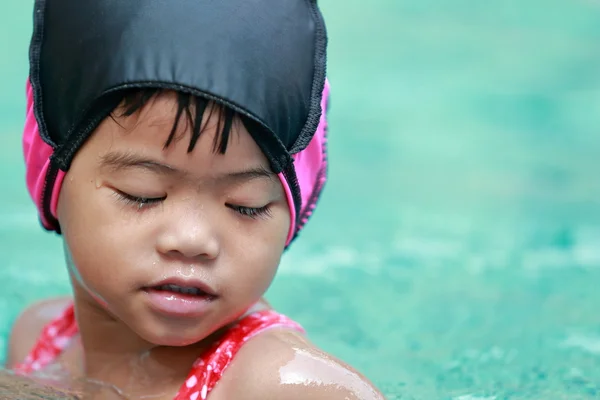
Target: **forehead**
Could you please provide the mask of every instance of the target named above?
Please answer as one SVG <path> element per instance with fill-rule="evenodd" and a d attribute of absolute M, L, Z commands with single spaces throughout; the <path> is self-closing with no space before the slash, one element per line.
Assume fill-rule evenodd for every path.
<path fill-rule="evenodd" d="M 122 111 L 117 109 L 114 116 L 103 121 L 93 136 L 94 146 L 101 156 L 107 152 L 118 150 L 142 154 L 184 169 L 209 168 L 216 170 L 231 167 L 261 164 L 265 169 L 269 169 L 268 161 L 242 122 L 236 115 L 233 119 L 225 153 L 220 155 L 215 146 L 221 136 L 225 120 L 220 108 L 211 103 L 208 104 L 202 116 L 200 136 L 192 149 L 189 148 L 195 121 L 189 119 L 188 113 L 195 114 L 193 105 L 179 112 L 180 116 L 176 122 L 179 105 L 176 92 L 165 92 L 157 95 L 151 99 L 140 109 L 131 116 L 122 116 Z M 166 146 L 169 137 L 174 129 L 173 140 Z"/>

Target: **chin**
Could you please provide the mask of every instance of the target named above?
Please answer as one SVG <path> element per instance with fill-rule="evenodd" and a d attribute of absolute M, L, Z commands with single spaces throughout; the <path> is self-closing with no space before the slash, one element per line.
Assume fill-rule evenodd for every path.
<path fill-rule="evenodd" d="M 158 346 L 171 347 L 185 347 L 190 346 L 202 340 L 202 337 L 189 337 L 173 336 L 169 337 L 158 338 L 154 344 Z"/>
<path fill-rule="evenodd" d="M 158 330 L 154 330 L 151 332 L 143 332 L 138 333 L 144 340 L 157 346 L 174 347 L 183 347 L 192 345 L 206 338 L 208 335 L 201 332 L 187 332 L 179 330 L 175 327 L 165 328 Z"/>
<path fill-rule="evenodd" d="M 145 340 L 159 346 L 183 347 L 195 344 L 202 341 L 220 329 L 211 318 L 187 319 L 174 319 L 152 318 L 150 321 L 146 320 L 146 324 L 139 327 L 138 334 Z"/>

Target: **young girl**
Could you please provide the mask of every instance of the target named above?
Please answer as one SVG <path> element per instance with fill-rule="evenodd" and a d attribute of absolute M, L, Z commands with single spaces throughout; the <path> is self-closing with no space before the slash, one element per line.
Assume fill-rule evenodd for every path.
<path fill-rule="evenodd" d="M 273 280 L 282 254 L 312 213 L 326 176 L 325 132 L 329 87 L 325 77 L 326 39 L 324 23 L 314 0 L 169 0 L 36 0 L 27 89 L 28 107 L 23 143 L 27 168 L 27 184 L 44 228 L 62 234 L 73 298 L 47 300 L 29 307 L 14 324 L 7 364 L 22 374 L 65 372 L 69 377 L 110 385 L 116 395 L 127 398 L 178 399 L 378 399 L 383 398 L 363 376 L 310 343 L 297 323 L 271 309 L 262 297 Z"/>

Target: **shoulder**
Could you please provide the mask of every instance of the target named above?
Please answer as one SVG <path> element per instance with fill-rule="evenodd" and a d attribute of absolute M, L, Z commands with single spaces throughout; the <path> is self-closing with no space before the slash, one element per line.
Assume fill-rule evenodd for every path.
<path fill-rule="evenodd" d="M 214 391 L 220 390 L 222 395 L 215 398 L 260 398 L 266 400 L 272 399 L 335 400 L 384 400 L 383 395 L 362 375 L 347 364 L 317 348 L 303 336 L 292 331 L 273 329 L 256 336 L 244 345 Z"/>
<path fill-rule="evenodd" d="M 13 325 L 10 335 L 7 352 L 6 367 L 10 368 L 24 360 L 35 344 L 44 326 L 60 315 L 72 300 L 70 297 L 61 297 L 48 299 L 34 303 L 26 308 L 17 318 Z"/>

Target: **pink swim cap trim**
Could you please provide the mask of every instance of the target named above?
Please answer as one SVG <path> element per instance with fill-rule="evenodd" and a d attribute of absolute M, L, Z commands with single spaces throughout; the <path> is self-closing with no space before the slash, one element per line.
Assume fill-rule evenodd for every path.
<path fill-rule="evenodd" d="M 26 118 L 22 140 L 24 155 L 26 166 L 26 183 L 29 193 L 37 208 L 41 223 L 47 229 L 52 230 L 56 228 L 52 222 L 47 220 L 44 216 L 42 200 L 43 194 L 46 187 L 46 181 L 48 172 L 50 165 L 50 157 L 54 151 L 53 147 L 46 143 L 42 138 L 39 131 L 39 127 L 35 115 L 34 110 L 33 89 L 28 78 L 26 85 L 27 107 Z M 56 212 L 60 188 L 65 175 L 63 171 L 59 171 L 54 183 L 50 207 L 52 215 L 56 217 Z"/>
<path fill-rule="evenodd" d="M 286 240 L 286 247 L 290 244 L 293 238 L 296 231 L 296 215 L 293 196 L 284 174 L 281 173 L 277 175 L 283 187 L 285 194 L 290 213 L 290 226 Z"/>
<path fill-rule="evenodd" d="M 287 242 L 288 246 L 294 238 L 306 223 L 316 207 L 316 204 L 327 179 L 327 113 L 330 90 L 330 85 L 328 80 L 326 79 L 321 101 L 321 117 L 315 134 L 305 149 L 293 155 L 294 161 L 294 167 L 298 184 L 300 191 L 302 204 L 301 209 L 296 212 L 290 186 L 283 174 L 279 174 L 279 178 L 284 188 L 290 211 L 292 221 L 288 235 Z"/>

